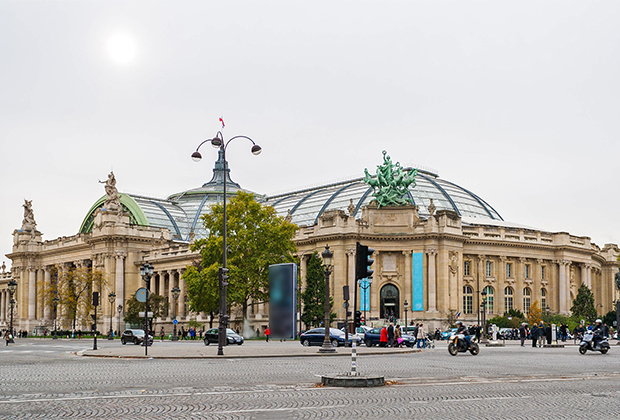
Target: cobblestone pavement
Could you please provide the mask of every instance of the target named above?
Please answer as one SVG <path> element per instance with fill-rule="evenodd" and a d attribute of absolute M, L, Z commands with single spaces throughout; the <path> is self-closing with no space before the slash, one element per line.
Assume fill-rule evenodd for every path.
<path fill-rule="evenodd" d="M 75 354 L 85 343 L 65 342 L 33 343 L 19 341 L 11 352 L 0 353 L 0 419 L 109 418 L 164 419 L 277 419 L 350 418 L 433 419 L 458 416 L 494 419 L 556 419 L 582 417 L 617 418 L 615 403 L 620 396 L 620 347 L 614 346 L 608 355 L 593 354 L 579 355 L 576 346 L 559 349 L 537 349 L 510 345 L 504 348 L 482 348 L 478 357 L 463 353 L 452 358 L 444 347 L 418 353 L 360 356 L 357 361 L 361 373 L 384 375 L 392 384 L 381 388 L 355 389 L 318 387 L 319 375 L 346 372 L 351 364 L 348 357 L 305 357 L 242 359 L 124 359 L 79 357 Z"/>

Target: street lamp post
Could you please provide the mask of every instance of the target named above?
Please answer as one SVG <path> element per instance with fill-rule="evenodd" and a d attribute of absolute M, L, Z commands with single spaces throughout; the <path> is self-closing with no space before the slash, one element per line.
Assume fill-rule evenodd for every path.
<path fill-rule="evenodd" d="M 550 307 L 548 304 L 546 307 L 547 323 L 549 326 L 549 319 Z"/>
<path fill-rule="evenodd" d="M 146 262 L 140 267 L 140 273 L 142 278 L 145 282 L 146 288 L 145 310 L 145 314 L 144 328 L 145 334 L 143 342 L 145 349 L 145 356 L 148 355 L 149 338 L 149 334 L 148 309 L 149 311 L 148 303 L 150 291 L 150 281 L 154 271 L 154 267 L 150 263 Z"/>
<path fill-rule="evenodd" d="M 224 355 L 222 346 L 226 345 L 226 329 L 228 321 L 226 295 L 228 282 L 226 280 L 228 279 L 227 258 L 227 178 L 227 169 L 226 150 L 229 143 L 233 140 L 239 138 L 243 138 L 249 140 L 252 144 L 251 152 L 255 155 L 261 154 L 262 149 L 251 138 L 242 135 L 231 137 L 226 143 L 220 130 L 214 138 L 205 140 L 199 144 L 195 152 L 191 156 L 195 162 L 201 161 L 202 157 L 198 150 L 205 142 L 210 142 L 214 148 L 218 148 L 222 152 L 222 156 L 224 163 L 223 190 L 223 241 L 222 252 L 223 250 L 222 266 L 219 272 L 219 280 L 218 278 L 220 299 L 218 334 L 218 355 Z"/>
<path fill-rule="evenodd" d="M 54 326 L 53 339 L 57 339 L 57 309 L 59 301 L 59 300 L 58 296 L 56 296 L 51 300 L 53 300 L 54 308 Z"/>
<path fill-rule="evenodd" d="M 409 304 L 408 304 L 407 300 L 405 300 L 403 306 L 404 306 L 405 318 L 405 333 L 407 330 L 407 325 L 408 327 L 407 320 L 407 313 Z"/>
<path fill-rule="evenodd" d="M 16 281 L 12 279 L 8 284 L 8 288 L 10 296 L 10 335 L 14 337 L 13 322 L 13 313 L 14 309 L 15 301 L 13 298 L 15 292 L 17 288 L 17 283 Z M 10 343 L 11 343 L 15 342 L 11 338 Z"/>
<path fill-rule="evenodd" d="M 335 348 L 331 345 L 330 336 L 330 317 L 331 313 L 330 309 L 329 290 L 329 279 L 331 274 L 333 253 L 329 250 L 329 246 L 327 244 L 322 254 L 325 267 L 325 300 L 324 304 L 325 308 L 324 333 L 324 341 L 322 346 L 319 350 L 320 353 L 332 353 L 336 352 Z"/>
<path fill-rule="evenodd" d="M 108 296 L 109 301 L 111 305 L 110 322 L 110 328 L 108 336 L 108 340 L 113 340 L 114 338 L 113 325 L 113 321 L 114 305 L 116 298 L 116 296 L 114 292 L 110 292 Z"/>
<path fill-rule="evenodd" d="M 487 292 L 483 290 L 481 294 L 482 298 L 482 305 L 481 303 L 482 311 L 482 332 L 481 343 L 487 343 L 488 341 L 487 337 L 486 316 L 486 314 Z"/>
<path fill-rule="evenodd" d="M 173 330 L 173 334 L 172 341 L 178 341 L 177 332 L 176 314 L 177 310 L 177 300 L 180 294 L 180 290 L 179 288 L 175 286 L 171 291 L 172 292 L 172 296 L 174 300 Z"/>
<path fill-rule="evenodd" d="M 121 327 L 120 329 L 121 323 L 121 314 L 123 307 L 122 305 L 118 305 L 117 309 L 118 317 L 118 331 L 119 335 L 123 333 L 121 333 Z"/>

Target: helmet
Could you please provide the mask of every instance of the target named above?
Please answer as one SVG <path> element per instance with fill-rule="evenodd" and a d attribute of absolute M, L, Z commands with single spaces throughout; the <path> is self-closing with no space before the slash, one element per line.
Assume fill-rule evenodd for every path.
<path fill-rule="evenodd" d="M 600 319 L 596 319 L 595 323 L 596 322 L 598 324 L 602 323 L 602 320 Z"/>
<path fill-rule="evenodd" d="M 456 325 L 463 325 L 462 320 L 461 322 L 460 320 L 456 322 Z"/>

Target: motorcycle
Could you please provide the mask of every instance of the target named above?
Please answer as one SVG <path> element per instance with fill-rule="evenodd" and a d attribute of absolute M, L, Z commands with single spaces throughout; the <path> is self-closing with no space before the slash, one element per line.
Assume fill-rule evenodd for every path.
<path fill-rule="evenodd" d="M 591 331 L 587 331 L 584 335 L 581 342 L 580 341 L 579 350 L 580 354 L 586 354 L 587 350 L 594 351 L 599 351 L 603 354 L 606 354 L 610 348 L 608 340 L 603 336 L 596 346 L 593 345 L 593 340 L 594 336 Z"/>
<path fill-rule="evenodd" d="M 448 350 L 451 356 L 455 356 L 460 352 L 464 352 L 468 351 L 474 356 L 479 353 L 479 345 L 472 341 L 469 345 L 464 334 L 460 334 L 452 333 L 449 339 Z"/>

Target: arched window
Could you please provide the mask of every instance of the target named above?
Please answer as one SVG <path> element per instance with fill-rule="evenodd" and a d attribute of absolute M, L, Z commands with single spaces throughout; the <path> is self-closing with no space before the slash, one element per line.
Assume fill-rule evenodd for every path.
<path fill-rule="evenodd" d="M 542 288 L 541 291 L 541 309 L 544 313 L 546 310 L 547 302 L 546 300 L 547 292 L 545 288 Z"/>
<path fill-rule="evenodd" d="M 504 289 L 504 303 L 505 311 L 507 312 L 513 309 L 514 309 L 513 296 L 514 295 L 512 287 L 508 286 Z"/>
<path fill-rule="evenodd" d="M 486 308 L 485 310 L 487 314 L 491 314 L 494 313 L 494 289 L 490 286 L 488 286 L 484 288 L 483 292 L 487 293 L 486 294 Z"/>
<path fill-rule="evenodd" d="M 526 316 L 528 314 L 530 309 L 531 303 L 531 290 L 527 287 L 523 289 L 523 312 Z"/>
<path fill-rule="evenodd" d="M 489 260 L 487 260 L 486 263 L 486 277 L 492 277 L 493 271 L 493 266 L 491 261 Z"/>
<path fill-rule="evenodd" d="M 472 287 L 468 286 L 464 286 L 463 289 L 463 313 L 465 314 L 469 314 L 473 313 L 473 291 Z"/>

